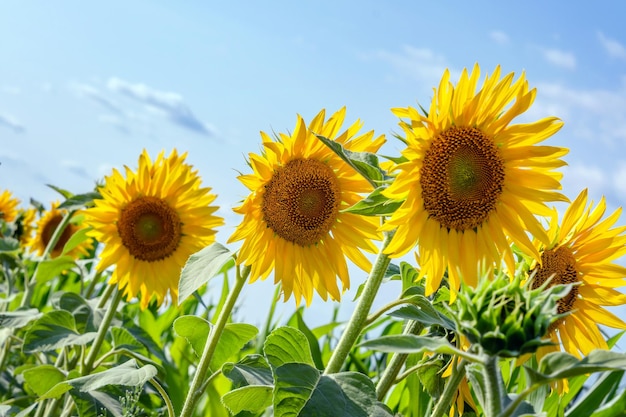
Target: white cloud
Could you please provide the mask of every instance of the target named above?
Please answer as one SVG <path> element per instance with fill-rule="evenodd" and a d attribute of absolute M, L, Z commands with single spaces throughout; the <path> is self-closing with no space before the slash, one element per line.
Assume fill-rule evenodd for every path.
<path fill-rule="evenodd" d="M 616 40 L 606 37 L 602 32 L 598 32 L 597 36 L 602 46 L 605 50 L 611 57 L 626 60 L 626 47 Z"/>
<path fill-rule="evenodd" d="M 154 110 L 168 118 L 172 122 L 180 126 L 198 133 L 209 136 L 214 135 L 214 130 L 211 126 L 204 123 L 197 118 L 185 103 L 182 96 L 176 93 L 160 91 L 140 83 L 131 83 L 114 77 L 108 80 L 107 86 L 109 90 L 119 93 L 127 97 L 146 105 L 149 109 Z"/>
<path fill-rule="evenodd" d="M 541 50 L 543 55 L 546 60 L 550 63 L 557 66 L 568 69 L 575 69 L 576 65 L 576 59 L 573 53 L 568 52 L 556 49 L 551 49 L 545 48 Z"/>
<path fill-rule="evenodd" d="M 16 133 L 22 133 L 25 131 L 25 127 L 14 117 L 8 114 L 0 114 L 0 125 L 8 128 Z"/>
<path fill-rule="evenodd" d="M 581 164 L 583 163 L 574 163 L 563 168 L 564 176 L 562 182 L 566 193 L 571 199 L 575 198 L 582 189 L 587 188 L 595 194 L 599 194 L 604 193 L 607 188 L 610 184 L 607 176 L 603 170 L 596 166 Z"/>
<path fill-rule="evenodd" d="M 79 96 L 88 98 L 95 103 L 102 107 L 106 110 L 117 115 L 123 115 L 124 111 L 113 101 L 104 95 L 96 88 L 92 86 L 85 84 L 72 84 L 71 87 Z"/>
<path fill-rule="evenodd" d="M 497 43 L 501 45 L 505 45 L 509 43 L 510 39 L 508 35 L 504 32 L 499 30 L 493 30 L 495 31 L 491 31 L 489 35 L 492 40 Z"/>
<path fill-rule="evenodd" d="M 436 53 L 430 49 L 426 48 L 418 48 L 405 44 L 400 52 L 393 52 L 385 50 L 378 50 L 364 57 L 367 58 L 372 58 L 387 62 L 399 72 L 404 75 L 418 80 L 432 86 L 436 85 L 439 81 L 443 73 L 448 67 L 445 57 Z"/>

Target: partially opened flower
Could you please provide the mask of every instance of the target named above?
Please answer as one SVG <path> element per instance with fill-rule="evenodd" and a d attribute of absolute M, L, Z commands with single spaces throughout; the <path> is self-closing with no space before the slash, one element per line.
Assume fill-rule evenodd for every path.
<path fill-rule="evenodd" d="M 35 227 L 35 234 L 31 236 L 28 245 L 41 256 L 44 254 L 46 248 L 50 243 L 57 228 L 68 213 L 66 209 L 59 209 L 59 201 L 52 203 L 50 209 L 42 213 Z M 66 244 L 74 234 L 85 227 L 75 221 L 70 220 L 66 227 L 64 228 L 54 246 L 51 248 L 49 253 L 52 258 L 58 257 L 62 252 Z M 85 240 L 67 253 L 67 255 L 75 257 L 83 255 L 88 255 L 88 252 L 92 245 L 89 240 Z"/>
<path fill-rule="evenodd" d="M 137 172 L 125 167 L 126 178 L 116 168 L 105 180 L 105 185 L 99 189 L 103 199 L 95 200 L 95 206 L 85 211 L 86 221 L 93 229 L 89 234 L 105 245 L 97 269 L 101 271 L 115 264 L 109 284 L 117 284 L 127 298 L 139 295 L 141 308 L 146 308 L 153 297 L 160 306 L 169 291 L 173 300 L 177 299 L 180 272 L 189 256 L 214 241 L 217 227 L 223 224 L 223 219 L 214 215 L 218 208 L 210 205 L 217 196 L 210 193 L 210 188 L 201 186 L 201 179 L 189 164 L 185 163 L 186 154 L 180 155 L 174 149 L 168 158 L 161 152 L 153 163 L 145 149 L 140 157 Z"/>
<path fill-rule="evenodd" d="M 602 307 L 607 306 L 626 305 L 626 296 L 614 289 L 626 285 L 626 268 L 613 262 L 626 254 L 626 227 L 614 227 L 619 217 L 621 208 L 601 221 L 607 207 L 604 197 L 593 210 L 593 201 L 587 206 L 587 192 L 585 188 L 567 209 L 559 226 L 556 213 L 552 218 L 548 233 L 550 240 L 547 246 L 537 241 L 537 248 L 541 254 L 541 260 L 531 267 L 532 285 L 534 289 L 540 287 L 547 279 L 551 279 L 549 286 L 557 284 L 576 284 L 567 295 L 558 301 L 558 314 L 570 313 L 553 324 L 548 331 L 548 335 L 556 345 L 541 348 L 538 352 L 540 356 L 559 349 L 559 341 L 565 351 L 577 356 L 586 355 L 594 349 L 608 349 L 607 344 L 597 325 L 602 325 L 619 329 L 626 329 L 626 323 L 614 314 Z"/>
<path fill-rule="evenodd" d="M 238 263 L 251 266 L 250 280 L 265 279 L 273 270 L 276 283 L 281 283 L 285 301 L 293 294 L 297 304 L 303 298 L 310 304 L 314 288 L 325 301 L 329 294 L 332 300 L 339 300 L 341 296 L 336 277 L 341 280 L 342 291 L 350 287 L 346 257 L 366 271 L 372 266 L 361 250 L 373 252 L 377 249 L 370 240 L 379 238 L 378 219 L 342 212 L 362 199 L 362 193 L 372 192 L 372 185 L 315 136 L 316 133 L 338 142 L 351 151 L 376 152 L 384 142 L 383 136 L 374 139 L 373 132 L 357 135 L 361 125 L 358 121 L 340 135 L 345 115 L 345 107 L 324 121 L 325 111 L 321 111 L 308 126 L 299 115 L 293 134 L 280 134 L 276 142 L 262 131 L 263 154 L 249 154 L 253 174 L 242 175 L 238 178 L 251 192 L 236 212 L 245 217 L 230 238 L 230 242 L 243 240 L 237 259 Z"/>
<path fill-rule="evenodd" d="M 385 252 L 395 257 L 404 255 L 416 247 L 421 276 L 427 276 L 426 289 L 429 295 L 440 286 L 443 275 L 447 270 L 453 301 L 461 280 L 472 286 L 476 285 L 478 277 L 487 274 L 503 260 L 510 271 L 515 271 L 515 262 L 510 241 L 537 259 L 540 255 L 527 235 L 527 231 L 545 241 L 547 237 L 536 216 L 549 214 L 546 201 L 568 201 L 559 191 L 562 174 L 553 170 L 565 164 L 560 158 L 568 152 L 562 148 L 537 145 L 559 130 L 563 123 L 553 117 L 526 124 L 511 124 L 513 119 L 527 110 L 535 98 L 536 89 L 529 90 L 524 73 L 515 81 L 512 73 L 501 79 L 499 66 L 478 91 L 479 67 L 475 66 L 471 74 L 464 70 L 457 85 L 453 87 L 447 69 L 434 95 L 428 114 L 424 115 L 413 107 L 392 109 L 395 115 L 408 120 L 401 123 L 407 145 L 403 152 L 406 162 L 399 164 L 397 177 L 383 194 L 404 202 L 385 224 L 383 230 L 398 229 Z"/>
<path fill-rule="evenodd" d="M 16 217 L 18 212 L 17 207 L 19 204 L 19 199 L 15 198 L 12 193 L 8 190 L 4 190 L 0 195 L 0 220 L 4 220 L 6 222 L 12 222 Z"/>

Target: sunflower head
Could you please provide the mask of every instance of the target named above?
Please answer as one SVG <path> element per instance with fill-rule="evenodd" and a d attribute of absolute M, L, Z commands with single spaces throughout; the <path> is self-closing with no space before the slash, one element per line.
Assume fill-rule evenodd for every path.
<path fill-rule="evenodd" d="M 303 298 L 309 305 L 315 289 L 325 301 L 329 295 L 334 300 L 340 300 L 342 290 L 349 288 L 348 270 L 345 255 L 362 269 L 369 269 L 370 263 L 361 251 L 376 251 L 371 239 L 380 239 L 377 220 L 341 211 L 359 202 L 363 193 L 372 191 L 372 185 L 317 138 L 316 134 L 338 142 L 346 149 L 356 152 L 376 152 L 384 142 L 384 136 L 374 137 L 373 132 L 357 134 L 362 124 L 358 121 L 341 133 L 341 129 L 345 116 L 345 107 L 325 121 L 325 110 L 321 111 L 307 126 L 299 115 L 293 134 L 281 134 L 274 140 L 262 131 L 263 154 L 249 154 L 249 160 L 253 173 L 239 176 L 240 180 L 251 192 L 236 212 L 245 216 L 228 242 L 243 241 L 236 262 L 251 266 L 251 280 L 264 279 L 273 271 L 276 283 L 281 283 L 285 301 L 293 294 L 297 304 Z M 342 282 L 341 292 L 337 284 L 337 276 Z"/>
<path fill-rule="evenodd" d="M 62 222 L 64 217 L 68 214 L 67 210 L 58 208 L 60 203 L 57 201 L 52 203 L 50 209 L 42 213 L 35 227 L 35 234 L 31 236 L 27 245 L 40 256 L 42 256 L 53 237 L 58 227 Z M 77 215 L 67 225 L 61 233 L 55 245 L 50 249 L 49 254 L 53 259 L 61 255 L 66 244 L 75 233 L 84 228 Z M 74 257 L 84 256 L 88 255 L 92 245 L 91 241 L 86 240 L 68 252 L 67 255 Z"/>
<path fill-rule="evenodd" d="M 386 197 L 404 202 L 385 224 L 383 230 L 398 230 L 385 252 L 394 257 L 404 255 L 416 246 L 422 276 L 427 276 L 427 294 L 433 293 L 438 288 L 446 270 L 449 278 L 453 301 L 461 281 L 475 287 L 479 276 L 490 275 L 494 267 L 504 263 L 509 271 L 515 271 L 515 261 L 511 247 L 512 242 L 538 260 L 539 255 L 528 236 L 528 231 L 544 242 L 548 239 L 536 216 L 549 213 L 546 202 L 568 200 L 559 192 L 561 175 L 553 170 L 565 164 L 560 158 L 567 153 L 567 149 L 538 145 L 562 127 L 561 121 L 551 117 L 527 124 L 511 124 L 513 119 L 527 110 L 535 98 L 535 89 L 529 90 L 524 74 L 514 81 L 514 73 L 501 77 L 499 66 L 478 89 L 479 67 L 475 66 L 472 72 L 463 71 L 457 85 L 452 84 L 447 70 L 434 94 L 428 114 L 422 114 L 413 107 L 392 109 L 402 120 L 400 124 L 404 133 L 403 162 L 397 165 L 397 175 L 394 181 L 384 192 Z"/>
<path fill-rule="evenodd" d="M 173 300 L 177 299 L 180 272 L 189 256 L 214 241 L 217 227 L 223 225 L 223 219 L 215 214 L 219 207 L 210 205 L 216 198 L 208 187 L 202 187 L 197 171 L 185 162 L 186 154 L 180 155 L 174 149 L 167 158 L 162 151 L 153 162 L 145 149 L 140 156 L 137 171 L 125 167 L 125 176 L 115 169 L 100 188 L 102 199 L 95 200 L 94 207 L 85 210 L 85 221 L 91 228 L 89 234 L 104 245 L 98 267 L 100 271 L 115 265 L 109 284 L 117 284 L 127 298 L 139 295 L 141 308 L 146 308 L 153 297 L 160 306 L 169 292 Z"/>
<path fill-rule="evenodd" d="M 626 323 L 603 307 L 608 306 L 617 306 L 626 304 L 626 296 L 614 289 L 626 285 L 626 268 L 614 262 L 626 254 L 626 227 L 614 227 L 621 212 L 621 208 L 602 220 L 606 209 L 606 202 L 603 197 L 597 206 L 587 200 L 587 191 L 585 188 L 566 210 L 560 225 L 556 209 L 553 213 L 548 231 L 549 243 L 545 244 L 537 240 L 535 244 L 542 257 L 531 265 L 532 288 L 549 287 L 559 284 L 574 284 L 571 290 L 558 300 L 558 314 L 567 314 L 549 327 L 549 335 L 555 346 L 543 348 L 538 352 L 542 356 L 551 351 L 557 350 L 560 344 L 565 351 L 577 356 L 586 355 L 593 349 L 608 349 L 607 344 L 597 325 L 602 325 L 619 329 L 626 329 Z"/>
<path fill-rule="evenodd" d="M 15 198 L 12 193 L 8 190 L 4 190 L 0 195 L 0 220 L 7 222 L 12 222 L 16 217 L 18 212 L 17 208 L 20 202 L 19 199 Z"/>

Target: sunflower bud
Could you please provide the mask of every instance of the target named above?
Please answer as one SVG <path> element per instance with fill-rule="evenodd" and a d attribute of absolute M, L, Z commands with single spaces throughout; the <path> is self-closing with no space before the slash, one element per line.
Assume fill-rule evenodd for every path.
<path fill-rule="evenodd" d="M 571 290 L 571 285 L 560 285 L 546 289 L 546 284 L 533 290 L 528 283 L 522 285 L 519 276 L 512 280 L 501 273 L 492 280 L 483 279 L 477 288 L 462 286 L 456 305 L 458 309 L 456 317 L 458 331 L 465 335 L 473 345 L 479 345 L 486 354 L 504 357 L 516 357 L 523 354 L 536 352 L 537 348 L 552 343 L 548 340 L 543 338 L 551 324 L 563 316 L 557 313 L 557 301 Z"/>

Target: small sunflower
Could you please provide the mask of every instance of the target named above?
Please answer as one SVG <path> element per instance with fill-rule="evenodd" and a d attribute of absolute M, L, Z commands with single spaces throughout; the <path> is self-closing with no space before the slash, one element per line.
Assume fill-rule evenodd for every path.
<path fill-rule="evenodd" d="M 619 209 L 601 221 L 606 209 L 605 198 L 601 199 L 598 205 L 592 210 L 593 201 L 587 207 L 587 192 L 585 188 L 568 208 L 559 227 L 556 211 L 553 216 L 548 233 L 550 241 L 548 246 L 536 241 L 537 249 L 541 254 L 541 260 L 531 266 L 532 286 L 536 288 L 542 285 L 548 278 L 553 277 L 548 286 L 559 284 L 576 284 L 566 296 L 559 300 L 557 306 L 559 314 L 570 313 L 550 326 L 548 335 L 556 345 L 541 348 L 538 352 L 539 357 L 559 349 L 559 340 L 565 351 L 577 356 L 586 355 L 594 349 L 608 349 L 606 342 L 597 325 L 602 325 L 619 329 L 626 329 L 626 322 L 602 307 L 626 305 L 626 296 L 614 289 L 626 285 L 626 268 L 613 262 L 626 254 L 626 227 L 614 227 L 622 209 Z"/>
<path fill-rule="evenodd" d="M 60 202 L 52 202 L 50 209 L 44 212 L 40 217 L 35 226 L 35 234 L 30 237 L 27 245 L 41 257 L 44 253 L 46 248 L 50 242 L 57 228 L 62 221 L 68 210 L 58 209 Z M 84 226 L 70 220 L 55 245 L 50 251 L 50 258 L 56 258 L 61 254 L 66 244 L 75 233 L 84 227 Z M 66 254 L 73 257 L 86 256 L 91 246 L 90 241 L 84 241 Z"/>
<path fill-rule="evenodd" d="M 250 280 L 265 279 L 273 270 L 275 282 L 281 283 L 285 301 L 293 294 L 298 305 L 303 297 L 307 304 L 311 303 L 314 288 L 323 299 L 341 300 L 336 277 L 341 280 L 343 292 L 350 285 L 345 255 L 360 268 L 368 271 L 371 264 L 361 251 L 377 251 L 371 239 L 380 239 L 378 219 L 342 212 L 362 199 L 362 193 L 372 192 L 372 186 L 314 135 L 318 134 L 335 141 L 352 151 L 376 152 L 385 141 L 384 136 L 374 137 L 373 131 L 357 136 L 362 124 L 358 121 L 339 135 L 345 116 L 345 107 L 325 121 L 325 110 L 321 111 L 307 126 L 299 115 L 293 135 L 281 134 L 275 142 L 262 131 L 263 155 L 249 154 L 253 174 L 241 175 L 238 179 L 252 192 L 241 205 L 233 210 L 245 217 L 228 242 L 243 240 L 237 259 L 238 263 L 251 266 Z"/>
<path fill-rule="evenodd" d="M 88 234 L 105 245 L 97 269 L 101 271 L 116 264 L 109 283 L 118 285 L 128 299 L 141 293 L 140 304 L 142 310 L 146 308 L 154 295 L 158 305 L 162 304 L 169 289 L 173 300 L 177 299 L 180 273 L 189 256 L 215 241 L 216 227 L 223 225 L 223 219 L 214 215 L 219 207 L 210 205 L 216 198 L 209 187 L 201 187 L 201 179 L 191 165 L 185 163 L 187 154 L 179 155 L 175 149 L 167 158 L 162 151 L 153 163 L 145 149 L 140 157 L 137 172 L 125 167 L 126 178 L 116 169 L 105 179 L 105 183 L 99 190 L 103 198 L 94 201 L 95 206 L 85 211 L 85 221 L 92 229 Z"/>
<path fill-rule="evenodd" d="M 5 189 L 0 195 L 0 220 L 4 220 L 6 222 L 12 222 L 16 217 L 18 212 L 17 207 L 20 203 L 19 199 L 15 198 L 11 192 Z"/>
<path fill-rule="evenodd" d="M 20 224 L 19 232 L 17 235 L 21 244 L 24 245 L 28 245 L 32 237 L 33 232 L 35 229 L 35 222 L 37 214 L 37 208 L 31 207 L 27 209 L 21 209 L 18 214 L 18 221 Z"/>
<path fill-rule="evenodd" d="M 563 123 L 553 117 L 526 124 L 509 124 L 515 117 L 525 112 L 533 102 L 536 90 L 529 90 L 524 74 L 513 83 L 513 72 L 500 80 L 500 67 L 487 77 L 481 89 L 475 93 L 480 71 L 477 64 L 470 75 L 464 70 L 456 87 L 451 84 L 447 69 L 434 95 L 428 115 L 422 115 L 413 107 L 391 109 L 398 117 L 409 119 L 400 123 L 406 137 L 407 148 L 401 152 L 407 161 L 399 164 L 397 177 L 383 194 L 404 202 L 384 225 L 383 230 L 398 229 L 385 252 L 394 257 L 402 256 L 418 245 L 416 256 L 421 268 L 420 274 L 427 277 L 426 288 L 429 295 L 440 286 L 443 275 L 447 270 L 453 301 L 461 281 L 475 287 L 478 277 L 488 273 L 503 260 L 508 270 L 515 271 L 515 261 L 511 246 L 511 240 L 524 251 L 538 259 L 539 255 L 528 236 L 527 231 L 545 241 L 548 237 L 535 216 L 550 214 L 546 201 L 568 201 L 559 191 L 562 174 L 552 170 L 566 164 L 559 158 L 569 151 L 563 148 L 537 145 L 560 129 Z"/>

